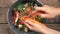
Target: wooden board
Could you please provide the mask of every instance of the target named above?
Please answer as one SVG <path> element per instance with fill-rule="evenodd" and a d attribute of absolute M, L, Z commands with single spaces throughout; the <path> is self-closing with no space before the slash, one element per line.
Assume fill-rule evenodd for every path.
<path fill-rule="evenodd" d="M 14 32 L 9 28 L 8 24 L 0 24 L 0 34 L 14 34 Z"/>
<path fill-rule="evenodd" d="M 13 4 L 12 1 L 13 0 L 0 0 L 0 7 L 9 7 Z"/>
<path fill-rule="evenodd" d="M 44 4 L 50 5 L 55 7 L 59 7 L 60 4 L 59 3 L 60 0 L 39 0 Z M 9 7 L 16 1 L 14 0 L 1 0 L 0 3 L 0 7 Z"/>
<path fill-rule="evenodd" d="M 8 24 L 0 24 L 0 34 L 15 34 L 10 28 Z M 55 30 L 60 31 L 60 24 L 47 24 L 48 27 Z"/>
<path fill-rule="evenodd" d="M 1 7 L 0 10 L 0 23 L 7 23 L 7 13 L 9 8 L 7 8 Z"/>
<path fill-rule="evenodd" d="M 60 7 L 59 1 L 60 2 L 59 0 L 39 0 L 44 4 L 49 5 L 55 7 Z"/>
<path fill-rule="evenodd" d="M 48 28 L 54 29 L 55 30 L 60 31 L 60 24 L 46 24 Z"/>

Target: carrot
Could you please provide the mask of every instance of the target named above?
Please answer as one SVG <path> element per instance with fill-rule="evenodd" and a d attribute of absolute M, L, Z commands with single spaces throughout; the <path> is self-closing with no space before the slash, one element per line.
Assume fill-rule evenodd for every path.
<path fill-rule="evenodd" d="M 30 22 L 35 24 L 36 23 L 42 25 L 44 27 L 46 27 L 46 25 L 40 22 L 30 18 L 24 17 L 21 19 L 25 21 L 24 22 L 27 20 L 30 21 Z"/>

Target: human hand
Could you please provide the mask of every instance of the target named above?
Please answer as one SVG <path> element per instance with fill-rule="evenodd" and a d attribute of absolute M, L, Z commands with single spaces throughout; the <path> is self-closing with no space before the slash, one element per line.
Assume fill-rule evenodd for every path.
<path fill-rule="evenodd" d="M 47 27 L 43 24 L 37 21 L 33 20 L 29 21 L 28 18 L 25 22 L 27 23 L 24 23 L 29 29 L 37 32 L 41 32 L 44 33 L 44 31 L 45 31 Z M 34 23 L 32 22 L 30 21 L 34 21 Z"/>
<path fill-rule="evenodd" d="M 41 14 L 39 15 L 43 18 L 53 18 L 60 14 L 59 10 L 60 11 L 58 8 L 57 8 L 46 5 L 42 6 L 44 7 L 35 7 L 36 10 L 40 10 L 46 12 L 48 14 Z"/>
<path fill-rule="evenodd" d="M 24 24 L 31 30 L 38 32 L 42 32 L 44 34 L 60 34 L 60 32 L 57 31 L 49 28 L 45 26 L 45 25 L 40 22 L 33 20 L 29 19 L 31 20 L 28 19 L 24 21 L 26 22 Z"/>

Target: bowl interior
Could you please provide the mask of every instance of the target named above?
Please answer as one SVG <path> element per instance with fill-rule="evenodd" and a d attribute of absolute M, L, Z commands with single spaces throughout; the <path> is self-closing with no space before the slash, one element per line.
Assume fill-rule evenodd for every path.
<path fill-rule="evenodd" d="M 23 3 L 24 4 L 29 2 L 32 3 L 34 2 L 35 4 L 35 2 L 31 0 L 29 1 L 23 0 L 25 1 L 21 0 L 18 0 L 20 1 L 16 1 L 11 7 L 9 12 L 8 13 L 8 23 L 11 29 L 17 34 L 39 34 L 36 32 L 31 31 L 27 33 L 24 33 L 24 32 L 17 30 L 19 29 L 15 29 L 17 28 L 12 24 L 11 18 L 13 13 L 12 12 L 14 7 L 18 5 L 19 4 Z M 43 18 L 42 22 L 46 21 L 44 20 Z"/>

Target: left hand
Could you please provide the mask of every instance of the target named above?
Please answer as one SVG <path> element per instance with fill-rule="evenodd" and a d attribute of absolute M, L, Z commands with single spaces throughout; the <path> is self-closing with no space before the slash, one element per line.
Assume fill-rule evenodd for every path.
<path fill-rule="evenodd" d="M 26 19 L 26 23 L 24 23 L 29 29 L 37 32 L 44 32 L 44 31 L 47 27 L 43 24 L 39 22 L 37 22 L 33 23 L 27 20 Z"/>

